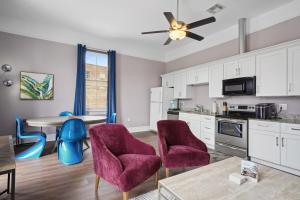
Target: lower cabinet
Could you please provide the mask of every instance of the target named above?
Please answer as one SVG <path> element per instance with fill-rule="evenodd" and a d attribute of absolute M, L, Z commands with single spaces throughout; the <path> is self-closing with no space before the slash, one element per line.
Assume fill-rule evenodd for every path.
<path fill-rule="evenodd" d="M 186 113 L 180 112 L 179 115 L 179 120 L 185 121 L 188 125 L 192 133 L 199 139 L 206 144 L 208 148 L 213 149 L 215 148 L 215 117 L 191 113 Z"/>
<path fill-rule="evenodd" d="M 270 122 L 255 120 L 249 120 L 249 155 L 251 158 L 257 159 L 271 163 L 276 165 L 272 167 L 277 167 L 283 170 L 293 173 L 297 170 L 297 174 L 300 174 L 300 158 L 299 154 L 300 150 L 300 125 L 296 124 L 278 123 L 274 122 Z M 291 169 L 292 171 L 288 170 Z"/>
<path fill-rule="evenodd" d="M 280 152 L 279 139 L 280 135 L 279 133 L 266 131 L 250 129 L 249 136 L 249 155 L 270 162 L 277 164 L 280 164 Z"/>

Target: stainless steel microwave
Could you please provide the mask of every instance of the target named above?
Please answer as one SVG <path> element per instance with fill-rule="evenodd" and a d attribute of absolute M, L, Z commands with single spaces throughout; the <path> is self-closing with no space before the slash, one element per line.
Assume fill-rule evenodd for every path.
<path fill-rule="evenodd" d="M 255 95 L 256 93 L 256 77 L 254 76 L 252 77 L 245 77 L 241 78 L 229 79 L 223 80 L 223 85 L 222 90 L 223 95 L 227 96 L 240 95 Z"/>

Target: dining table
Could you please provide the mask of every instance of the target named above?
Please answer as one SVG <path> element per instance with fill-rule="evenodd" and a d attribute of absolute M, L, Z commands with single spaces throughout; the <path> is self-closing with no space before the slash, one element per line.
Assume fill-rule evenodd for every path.
<path fill-rule="evenodd" d="M 106 122 L 106 116 L 90 116 L 84 115 L 86 116 L 59 116 L 47 117 L 43 117 L 28 119 L 27 118 L 26 123 L 28 126 L 35 127 L 40 127 L 42 133 L 44 127 L 61 127 L 65 121 L 69 120 L 70 119 L 80 119 L 87 125 L 97 124 Z M 52 150 L 52 154 L 55 150 L 57 145 L 57 143 L 55 143 Z M 88 148 L 89 148 L 89 145 L 85 138 L 85 140 L 83 141 Z"/>
<path fill-rule="evenodd" d="M 70 119 L 74 119 L 75 118 L 83 120 L 83 122 L 87 125 L 102 123 L 104 123 L 106 120 L 106 116 L 88 116 L 84 115 L 86 116 L 61 116 L 47 117 L 43 117 L 28 119 L 27 118 L 26 123 L 28 126 L 35 127 L 42 127 L 40 128 L 47 127 L 58 127 L 62 126 L 64 122 Z"/>

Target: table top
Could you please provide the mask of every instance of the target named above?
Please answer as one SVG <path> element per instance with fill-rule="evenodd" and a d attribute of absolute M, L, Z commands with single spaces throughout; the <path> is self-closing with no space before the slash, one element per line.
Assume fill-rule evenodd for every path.
<path fill-rule="evenodd" d="M 44 117 L 31 119 L 27 119 L 26 122 L 28 126 L 37 127 L 46 127 L 57 126 L 61 126 L 66 120 L 74 118 L 82 119 L 86 124 L 93 124 L 102 123 L 106 121 L 106 116 L 58 116 L 54 117 Z"/>
<path fill-rule="evenodd" d="M 251 200 L 255 199 L 266 200 L 274 199 L 279 200 L 291 200 L 300 199 L 300 177 L 290 174 L 262 165 L 258 165 L 259 175 L 260 182 L 256 183 L 249 181 L 241 185 L 238 185 L 229 181 L 229 174 L 234 173 L 240 173 L 240 168 L 241 158 L 233 157 L 225 160 L 202 167 L 168 178 L 159 181 L 159 186 L 165 189 L 175 196 L 178 200 Z"/>
<path fill-rule="evenodd" d="M 15 155 L 14 150 L 12 137 L 10 136 L 0 136 L 0 172 L 2 172 L 14 169 L 16 168 L 15 161 Z"/>

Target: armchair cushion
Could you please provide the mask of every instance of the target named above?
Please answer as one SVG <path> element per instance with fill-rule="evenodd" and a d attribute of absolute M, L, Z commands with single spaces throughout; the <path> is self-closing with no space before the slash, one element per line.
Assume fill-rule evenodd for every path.
<path fill-rule="evenodd" d="M 208 153 L 200 150 L 193 147 L 181 145 L 174 145 L 169 147 L 169 150 L 166 157 L 166 165 L 170 168 L 184 167 L 199 166 L 208 164 L 210 157 Z"/>
<path fill-rule="evenodd" d="M 155 155 L 151 155 L 131 154 L 123 154 L 125 155 L 118 156 L 118 158 L 121 162 L 124 169 L 124 170 L 120 177 L 120 181 L 119 186 L 120 190 L 125 191 L 127 191 L 141 183 L 145 180 L 152 176 L 160 167 L 161 166 L 161 162 L 159 157 Z"/>

